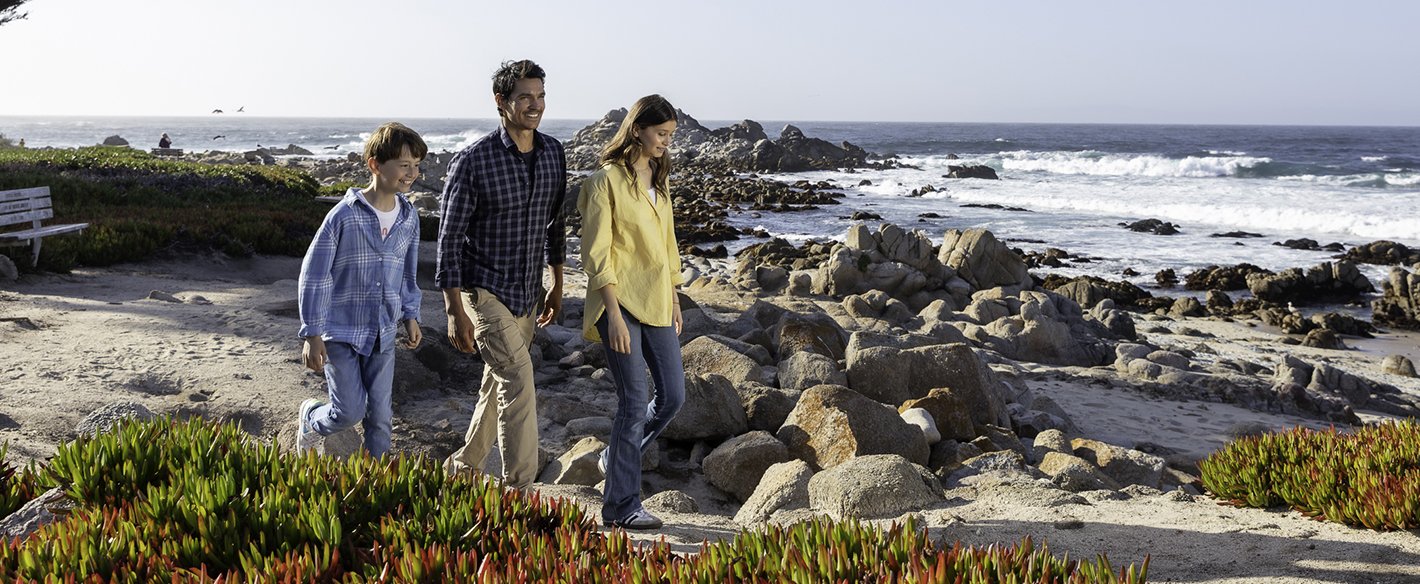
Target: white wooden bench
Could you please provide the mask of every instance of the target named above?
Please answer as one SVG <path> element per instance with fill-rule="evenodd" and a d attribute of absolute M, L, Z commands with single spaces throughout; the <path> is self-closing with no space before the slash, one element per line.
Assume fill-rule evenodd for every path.
<path fill-rule="evenodd" d="M 13 231 L 0 232 L 0 245 L 14 246 L 30 243 L 32 247 L 32 265 L 37 265 L 42 237 L 79 231 L 87 227 L 88 223 L 74 224 L 63 224 L 42 226 L 42 220 L 52 218 L 53 212 L 49 186 L 16 190 L 0 191 L 0 229 L 29 223 L 31 227 Z"/>

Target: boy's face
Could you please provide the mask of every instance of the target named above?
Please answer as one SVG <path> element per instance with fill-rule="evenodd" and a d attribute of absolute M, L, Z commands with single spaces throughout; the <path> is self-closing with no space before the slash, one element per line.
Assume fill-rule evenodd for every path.
<path fill-rule="evenodd" d="M 536 130 L 540 122 L 545 105 L 544 80 L 523 78 L 517 81 L 510 95 L 505 100 L 501 95 L 495 94 L 495 100 L 502 113 L 507 128 L 511 130 Z"/>
<path fill-rule="evenodd" d="M 412 190 L 413 184 L 420 174 L 419 167 L 421 159 L 414 157 L 407 146 L 403 146 L 400 156 L 381 163 L 373 158 L 367 160 L 370 170 L 374 176 L 377 190 L 381 192 L 406 193 Z"/>

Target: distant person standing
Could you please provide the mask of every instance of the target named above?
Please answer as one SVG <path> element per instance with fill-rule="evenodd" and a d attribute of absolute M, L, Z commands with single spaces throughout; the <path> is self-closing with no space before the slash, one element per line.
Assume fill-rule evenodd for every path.
<path fill-rule="evenodd" d="M 162 133 L 162 134 L 158 143 L 158 147 L 162 149 L 166 149 L 171 148 L 172 142 L 167 133 Z"/>
<path fill-rule="evenodd" d="M 402 324 L 407 337 L 401 345 L 412 350 L 419 345 L 422 335 L 418 320 L 422 296 L 416 279 L 420 219 L 412 204 L 400 194 L 410 192 L 428 147 L 419 135 L 402 124 L 388 123 L 378 128 L 367 141 L 363 154 L 372 177 L 368 188 L 350 188 L 342 200 L 327 214 L 304 258 L 299 278 L 298 301 L 301 323 L 300 335 L 305 338 L 302 354 L 305 366 L 326 375 L 330 403 L 313 398 L 304 401 L 298 410 L 297 451 L 313 448 L 317 436 L 327 436 L 363 422 L 365 451 L 376 458 L 387 452 L 391 446 L 392 392 L 397 327 Z"/>
<path fill-rule="evenodd" d="M 24 138 L 20 138 L 18 143 L 18 147 L 24 149 L 22 148 L 26 148 L 26 143 Z"/>
<path fill-rule="evenodd" d="M 538 326 L 553 322 L 561 310 L 562 274 L 565 252 L 565 226 L 561 211 L 566 189 L 566 163 L 563 147 L 556 139 L 537 131 L 545 107 L 544 70 L 530 60 L 504 62 L 493 76 L 493 98 L 501 120 L 499 129 L 479 139 L 453 157 L 442 198 L 436 280 L 444 295 L 450 341 L 459 351 L 481 354 L 485 365 L 477 401 L 462 448 L 446 459 L 447 471 L 479 470 L 496 437 L 501 454 L 505 484 L 519 489 L 533 483 L 538 472 L 538 435 L 533 366 L 529 352 L 533 339 L 534 313 L 541 288 L 541 264 L 547 263 L 551 284 L 543 298 L 544 310 L 535 318 Z"/>
<path fill-rule="evenodd" d="M 578 204 L 583 220 L 582 253 L 587 280 L 583 328 L 585 339 L 605 342 L 608 366 L 619 398 L 608 447 L 601 465 L 606 476 L 601 514 L 605 525 L 630 529 L 657 529 L 663 522 L 643 508 L 641 498 L 641 457 L 677 414 L 685 399 L 685 381 L 679 339 L 682 317 L 676 288 L 682 281 L 669 186 L 671 159 L 668 149 L 677 124 L 675 107 L 659 95 L 644 96 L 633 105 L 601 155 L 601 167 L 583 183 Z"/>

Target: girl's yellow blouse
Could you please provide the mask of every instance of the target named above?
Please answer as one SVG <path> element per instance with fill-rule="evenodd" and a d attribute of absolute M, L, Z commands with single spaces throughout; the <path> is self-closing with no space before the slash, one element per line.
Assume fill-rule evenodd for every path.
<path fill-rule="evenodd" d="M 600 289 L 609 284 L 615 284 L 618 304 L 647 326 L 671 326 L 675 287 L 682 283 L 681 268 L 669 193 L 658 193 L 654 204 L 648 193 L 639 189 L 634 176 L 620 165 L 607 164 L 583 181 L 577 206 L 582 216 L 582 237 L 581 244 L 583 268 L 588 278 L 583 318 L 584 337 L 592 342 L 601 340 L 595 326 L 605 309 Z"/>

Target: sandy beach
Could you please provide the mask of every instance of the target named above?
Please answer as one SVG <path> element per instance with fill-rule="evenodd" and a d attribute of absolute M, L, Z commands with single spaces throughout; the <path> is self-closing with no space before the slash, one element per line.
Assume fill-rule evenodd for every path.
<path fill-rule="evenodd" d="M 110 404 L 133 401 L 156 413 L 235 421 L 260 438 L 290 443 L 296 404 L 323 393 L 321 379 L 300 366 L 294 307 L 299 259 L 282 257 L 231 259 L 217 254 L 168 258 L 104 268 L 80 268 L 69 274 L 30 274 L 0 290 L 0 439 L 10 444 L 11 461 L 42 460 L 76 435 L 76 425 L 91 412 Z M 1151 557 L 1150 580 L 1187 582 L 1411 582 L 1420 577 L 1420 540 L 1411 532 L 1382 533 L 1311 520 L 1294 511 L 1233 508 L 1207 496 L 1134 487 L 1119 491 L 1064 492 L 1045 481 L 981 475 L 946 484 L 946 502 L 910 514 L 935 537 L 972 544 L 1013 543 L 1028 536 L 1074 558 L 1105 554 L 1119 567 Z M 1256 411 L 1229 404 L 1178 400 L 1142 392 L 1115 381 L 1101 368 L 1058 367 L 1021 363 L 1019 376 L 1036 394 L 1050 397 L 1069 414 L 1078 435 L 1128 447 L 1155 444 L 1193 461 L 1222 446 L 1234 433 L 1258 428 L 1325 427 L 1319 420 Z M 1210 319 L 1166 320 L 1148 339 L 1162 346 L 1194 347 L 1205 341 L 1218 355 L 1257 360 L 1285 352 L 1321 359 L 1412 392 L 1420 392 L 1420 381 L 1382 374 L 1377 363 L 1387 354 L 1416 354 L 1415 336 L 1394 333 L 1355 343 L 1356 351 L 1327 351 L 1279 344 L 1276 332 Z M 443 456 L 458 446 L 474 400 L 469 379 L 448 379 L 427 387 L 396 386 L 395 451 Z M 742 527 L 732 520 L 739 503 L 698 477 L 666 472 L 648 474 L 649 492 L 676 489 L 696 500 L 698 514 L 656 509 L 668 521 L 665 530 L 635 536 L 650 541 L 663 538 L 680 551 L 693 552 L 702 541 L 733 536 Z M 690 296 L 728 321 L 755 299 L 748 293 L 706 288 Z M 427 344 L 445 344 L 440 296 L 426 289 L 423 313 Z M 595 512 L 600 502 L 596 487 L 538 484 L 546 494 L 568 497 Z M 543 419 L 543 448 L 561 448 L 560 429 Z M 584 280 L 579 270 L 569 269 L 567 298 L 580 299 Z M 606 407 L 608 396 L 581 396 L 588 403 Z M 556 391 L 540 393 L 544 404 L 557 399 Z M 1361 412 L 1368 421 L 1386 416 Z"/>

